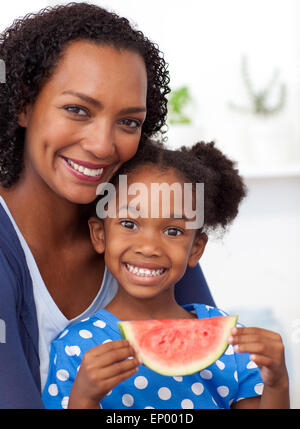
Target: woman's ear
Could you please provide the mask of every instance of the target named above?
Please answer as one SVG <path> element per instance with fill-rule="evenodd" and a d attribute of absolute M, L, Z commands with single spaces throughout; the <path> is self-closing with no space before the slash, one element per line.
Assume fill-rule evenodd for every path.
<path fill-rule="evenodd" d="M 100 254 L 104 253 L 105 249 L 105 241 L 104 224 L 103 220 L 102 220 L 97 217 L 91 217 L 88 221 L 88 223 L 90 231 L 90 235 L 93 246 L 96 252 Z"/>
<path fill-rule="evenodd" d="M 201 257 L 205 249 L 208 239 L 207 235 L 204 233 L 198 234 L 200 233 L 196 233 L 196 235 L 194 239 L 194 241 L 189 257 L 188 261 L 188 265 L 189 267 L 193 267 L 197 264 Z"/>
<path fill-rule="evenodd" d="M 18 114 L 18 125 L 24 128 L 25 128 L 28 126 L 29 118 L 32 108 L 31 105 L 26 105 L 22 111 Z"/>

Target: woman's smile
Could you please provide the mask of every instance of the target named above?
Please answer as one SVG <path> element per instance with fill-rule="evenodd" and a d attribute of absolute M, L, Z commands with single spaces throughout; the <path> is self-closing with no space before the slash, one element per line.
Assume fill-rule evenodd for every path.
<path fill-rule="evenodd" d="M 66 168 L 75 176 L 80 180 L 91 182 L 101 182 L 107 171 L 108 166 L 102 165 L 95 165 L 82 161 L 75 161 L 65 157 L 61 157 L 62 161 L 63 161 Z"/>

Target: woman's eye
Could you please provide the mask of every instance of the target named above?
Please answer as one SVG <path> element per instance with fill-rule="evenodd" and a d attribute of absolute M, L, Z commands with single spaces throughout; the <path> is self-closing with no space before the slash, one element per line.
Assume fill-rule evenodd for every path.
<path fill-rule="evenodd" d="M 176 228 L 169 228 L 164 231 L 164 232 L 166 235 L 173 236 L 177 236 L 182 234 L 182 231 Z"/>
<path fill-rule="evenodd" d="M 137 225 L 132 221 L 124 220 L 126 221 L 122 221 L 120 222 L 122 226 L 126 227 L 124 228 L 132 229 L 136 229 L 137 227 Z"/>
<path fill-rule="evenodd" d="M 79 106 L 65 106 L 65 110 L 67 110 L 67 111 L 75 114 L 79 116 L 86 116 L 87 114 L 86 110 Z"/>
<path fill-rule="evenodd" d="M 125 126 L 131 129 L 137 129 L 141 127 L 141 125 L 142 125 L 140 121 L 132 119 L 124 119 L 120 121 L 121 126 L 122 125 L 126 125 Z"/>

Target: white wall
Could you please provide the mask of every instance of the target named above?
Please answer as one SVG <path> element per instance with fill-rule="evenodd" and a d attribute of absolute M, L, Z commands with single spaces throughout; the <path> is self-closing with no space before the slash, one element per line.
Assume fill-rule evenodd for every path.
<path fill-rule="evenodd" d="M 211 239 L 202 260 L 203 268 L 217 305 L 230 311 L 238 311 L 243 322 L 279 330 L 283 335 L 287 348 L 287 357 L 291 379 L 292 406 L 300 409 L 300 370 L 297 364 L 300 360 L 300 266 L 298 262 L 300 253 L 300 34 L 299 26 L 300 2 L 295 0 L 189 0 L 184 2 L 176 0 L 100 0 L 91 2 L 112 9 L 134 21 L 142 31 L 158 44 L 169 64 L 172 88 L 188 84 L 194 99 L 192 114 L 194 121 L 194 127 L 170 130 L 170 145 L 188 144 L 199 138 L 208 140 L 215 139 L 220 147 L 239 162 L 249 188 L 249 194 L 242 206 L 238 218 L 223 239 Z M 244 105 L 247 101 L 240 73 L 240 59 L 243 54 L 248 55 L 251 75 L 258 89 L 267 82 L 275 68 L 280 68 L 280 77 L 288 86 L 288 100 L 284 110 L 268 127 L 227 109 L 229 100 Z M 68 3 L 52 1 L 31 1 L 24 2 L 11 1 L 1 6 L 0 29 L 5 28 L 13 19 L 30 11 L 35 11 L 49 4 Z M 256 155 L 264 148 L 268 158 Z M 262 134 L 265 141 L 260 141 Z"/>

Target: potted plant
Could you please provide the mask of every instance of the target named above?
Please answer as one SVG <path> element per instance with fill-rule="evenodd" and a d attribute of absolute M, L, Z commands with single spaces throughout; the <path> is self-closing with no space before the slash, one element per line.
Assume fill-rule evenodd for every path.
<path fill-rule="evenodd" d="M 234 103 L 229 103 L 230 109 L 244 115 L 243 119 L 241 117 L 237 120 L 243 120 L 243 136 L 241 138 L 248 147 L 247 155 L 251 158 L 252 163 L 264 165 L 272 163 L 279 164 L 287 160 L 289 154 L 287 141 L 289 132 L 289 127 L 284 117 L 283 113 L 286 102 L 287 94 L 286 84 L 279 82 L 279 70 L 274 70 L 269 81 L 260 89 L 255 88 L 250 76 L 247 58 L 244 56 L 241 62 L 241 70 L 242 78 L 248 99 L 248 105 L 238 105 Z"/>
<path fill-rule="evenodd" d="M 180 86 L 170 92 L 168 99 L 168 114 L 167 118 L 168 130 L 167 137 L 168 135 L 168 141 L 167 143 L 170 147 L 175 148 L 184 145 L 188 146 L 193 144 L 201 138 L 199 127 L 195 125 L 191 115 L 195 110 L 194 101 L 192 97 L 188 86 Z"/>

